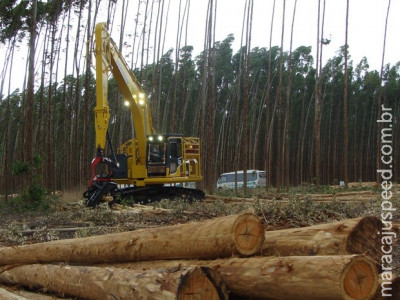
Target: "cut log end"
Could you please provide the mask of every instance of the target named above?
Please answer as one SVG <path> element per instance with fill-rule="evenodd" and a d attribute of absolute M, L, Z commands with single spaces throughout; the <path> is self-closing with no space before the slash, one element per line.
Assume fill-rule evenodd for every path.
<path fill-rule="evenodd" d="M 347 296 L 346 299 L 366 299 L 372 295 L 375 295 L 378 285 L 377 271 L 375 266 L 368 260 L 362 257 L 357 257 L 351 261 L 345 269 L 343 273 L 343 279 L 342 281 L 344 290 Z"/>
<path fill-rule="evenodd" d="M 234 231 L 233 233 L 236 246 L 238 252 L 243 255 L 251 255 L 259 251 L 261 247 L 262 243 L 264 239 L 264 230 L 259 218 L 252 214 L 243 214 L 237 218 L 233 227 Z"/>
<path fill-rule="evenodd" d="M 346 250 L 350 253 L 354 253 L 365 254 L 376 262 L 379 262 L 381 254 L 380 248 L 381 244 L 380 237 L 377 233 L 382 230 L 382 222 L 377 218 L 372 216 L 368 216 L 361 219 L 355 228 L 351 232 L 347 240 Z"/>
<path fill-rule="evenodd" d="M 177 299 L 180 300 L 192 300 L 199 299 L 220 300 L 225 300 L 229 299 L 229 295 L 225 284 L 219 274 L 214 270 L 210 268 L 206 267 L 197 267 L 192 269 L 184 275 L 181 278 L 178 290 Z"/>

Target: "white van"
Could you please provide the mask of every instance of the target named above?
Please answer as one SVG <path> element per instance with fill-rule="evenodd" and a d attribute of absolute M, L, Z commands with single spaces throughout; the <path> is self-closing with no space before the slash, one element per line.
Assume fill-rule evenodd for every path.
<path fill-rule="evenodd" d="M 247 170 L 247 187 L 249 188 L 266 187 L 266 172 L 258 170 Z M 217 184 L 217 189 L 235 189 L 235 172 L 230 172 L 228 173 L 223 173 L 219 178 Z M 240 188 L 243 186 L 243 171 L 237 171 L 237 187 Z"/>

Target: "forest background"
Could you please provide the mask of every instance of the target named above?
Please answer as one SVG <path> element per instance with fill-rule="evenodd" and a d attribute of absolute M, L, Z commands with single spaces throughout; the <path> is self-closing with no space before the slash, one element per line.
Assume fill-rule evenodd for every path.
<path fill-rule="evenodd" d="M 149 98 L 155 129 L 159 132 L 175 132 L 190 136 L 199 136 L 202 140 L 203 190 L 213 193 L 219 173 L 237 170 L 256 169 L 267 170 L 269 184 L 278 188 L 306 184 L 337 184 L 341 181 L 380 181 L 377 171 L 381 166 L 382 124 L 377 122 L 382 113 L 382 106 L 391 108 L 392 120 L 390 132 L 394 181 L 400 177 L 400 154 L 398 150 L 400 126 L 400 62 L 385 63 L 386 34 L 391 1 L 386 1 L 387 9 L 382 29 L 382 45 L 372 41 L 372 47 L 382 48 L 380 70 L 370 69 L 367 57 L 355 62 L 351 60 L 347 37 L 349 15 L 343 20 L 345 33 L 342 47 L 330 58 L 323 57 L 324 49 L 331 41 L 324 33 L 327 0 L 316 0 L 315 45 L 292 46 L 296 17 L 297 1 L 270 1 L 271 24 L 265 30 L 269 47 L 252 46 L 254 0 L 243 0 L 240 36 L 229 35 L 221 41 L 216 40 L 216 27 L 225 25 L 218 23 L 217 0 L 203 1 L 207 14 L 198 26 L 203 29 L 203 49 L 198 55 L 187 41 L 189 20 L 193 15 L 190 0 L 180 1 L 174 0 L 177 18 L 169 19 L 171 1 L 163 0 L 144 1 L 58 0 L 46 1 L 0 0 L 0 41 L 4 50 L 4 63 L 0 68 L 0 194 L 18 193 L 28 188 L 31 192 L 76 189 L 85 190 L 90 176 L 90 162 L 95 154 L 93 110 L 95 103 L 95 85 L 92 49 L 94 25 L 100 21 L 105 21 L 131 68 L 143 86 Z M 112 116 L 109 130 L 115 147 L 131 137 L 131 120 L 114 80 L 110 77 L 109 98 Z M 176 24 L 175 48 L 166 49 L 165 39 L 168 22 Z M 26 66 L 18 65 L 19 49 L 28 43 Z M 272 45 L 272 35 L 279 36 L 280 45 Z M 23 82 L 22 89 L 13 89 L 14 81 Z M 239 49 L 233 50 L 233 43 L 239 43 Z"/>

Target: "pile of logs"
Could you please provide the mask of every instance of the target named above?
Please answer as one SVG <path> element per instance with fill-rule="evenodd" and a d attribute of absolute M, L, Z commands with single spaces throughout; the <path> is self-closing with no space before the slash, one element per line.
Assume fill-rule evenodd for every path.
<path fill-rule="evenodd" d="M 379 194 L 374 192 L 371 189 L 366 191 L 342 192 L 334 194 L 330 193 L 320 194 L 292 194 L 282 193 L 276 194 L 272 193 L 265 198 L 258 198 L 257 200 L 260 200 L 266 203 L 273 203 L 275 200 L 282 204 L 288 204 L 293 198 L 297 201 L 303 201 L 310 200 L 314 202 L 321 203 L 329 203 L 333 201 L 343 202 L 347 203 L 352 202 L 366 202 L 375 200 L 379 198 Z M 241 203 L 254 204 L 257 199 L 253 198 L 248 198 L 228 197 L 213 195 L 206 195 L 205 202 L 209 203 L 213 203 L 217 200 L 223 201 L 225 203 Z"/>
<path fill-rule="evenodd" d="M 247 299 L 373 299 L 380 293 L 379 286 L 380 239 L 377 234 L 383 225 L 377 218 L 368 217 L 302 228 L 263 232 L 264 228 L 259 218 L 251 213 L 158 228 L 152 228 L 106 235 L 0 248 L 0 284 L 0 299 L 35 299 L 34 297 L 26 298 L 15 286 L 22 286 L 36 290 L 50 292 L 60 297 L 76 297 L 88 299 L 227 299 L 231 296 Z M 399 279 L 394 279 L 393 284 L 393 293 L 399 291 Z"/>

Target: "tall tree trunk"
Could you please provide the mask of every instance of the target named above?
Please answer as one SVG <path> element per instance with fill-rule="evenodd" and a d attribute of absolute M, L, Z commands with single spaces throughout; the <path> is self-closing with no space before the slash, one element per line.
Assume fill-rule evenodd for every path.
<path fill-rule="evenodd" d="M 68 142 L 67 124 L 67 117 L 66 119 L 67 111 L 67 81 L 66 83 L 67 78 L 68 54 L 69 51 L 70 27 L 71 26 L 67 25 L 66 42 L 65 54 L 64 73 L 64 81 L 62 95 L 61 121 L 61 133 L 63 140 Z M 67 186 L 67 179 L 69 178 L 68 173 L 69 175 L 70 169 L 69 171 L 70 160 L 69 160 L 71 156 L 68 150 L 68 147 L 61 147 L 61 151 L 60 153 L 63 158 L 65 158 L 63 171 L 60 172 L 61 180 L 61 190 L 64 190 Z M 70 24 L 71 8 L 68 12 L 67 23 Z"/>
<path fill-rule="evenodd" d="M 83 171 L 82 164 L 83 160 L 80 149 L 81 143 L 79 137 L 80 129 L 79 125 L 80 125 L 79 119 L 80 111 L 80 89 L 81 91 L 80 82 L 80 58 L 78 55 L 81 27 L 82 11 L 83 13 L 84 4 L 82 1 L 79 7 L 79 14 L 77 28 L 75 44 L 75 48 L 74 67 L 76 74 L 76 81 L 74 105 L 74 118 L 72 126 L 73 137 L 72 139 L 74 156 L 73 156 L 72 164 L 74 180 L 73 184 L 80 186 L 81 180 L 83 177 Z"/>
<path fill-rule="evenodd" d="M 140 52 L 141 53 L 139 78 L 138 77 L 139 82 L 145 82 L 143 74 L 144 64 L 144 52 L 149 50 L 147 49 L 145 49 L 146 31 L 147 23 L 148 11 L 148 7 L 150 1 L 145 1 L 146 5 L 145 4 L 145 9 L 143 25 L 142 33 L 141 37 L 142 43 L 142 48 Z"/>
<path fill-rule="evenodd" d="M 242 155 L 240 146 L 242 142 L 242 137 L 240 133 L 241 118 L 241 111 L 242 109 L 241 104 L 242 94 L 241 90 L 242 74 L 242 66 L 244 58 L 243 58 L 247 53 L 243 54 L 243 38 L 245 27 L 246 14 L 247 0 L 246 0 L 245 5 L 243 12 L 243 21 L 242 26 L 241 41 L 239 53 L 239 65 L 236 86 L 236 98 L 235 96 L 236 102 L 235 116 L 234 143 L 234 159 L 235 181 L 235 185 L 234 189 L 236 195 L 238 192 L 238 185 L 237 172 L 240 166 L 239 161 L 242 160 L 238 158 Z"/>
<path fill-rule="evenodd" d="M 259 105 L 258 107 L 254 109 L 254 144 L 254 148 L 252 149 L 251 158 L 251 168 L 259 168 L 255 166 L 259 165 L 258 164 L 257 159 L 257 154 L 259 158 L 260 152 L 260 146 L 263 147 L 259 145 L 261 122 L 262 120 L 263 110 L 265 106 L 265 95 L 268 91 L 268 85 L 267 85 L 265 86 L 264 87 L 264 92 L 262 92 L 261 101 L 259 101 Z M 259 84 L 261 80 L 261 76 L 258 76 L 257 85 L 255 92 L 257 95 L 259 88 Z M 262 161 L 261 164 L 264 165 L 264 161 Z"/>
<path fill-rule="evenodd" d="M 55 23 L 50 25 L 50 47 L 49 62 L 50 66 L 49 71 L 50 76 L 49 79 L 48 95 L 47 100 L 47 111 L 46 134 L 45 148 L 46 150 L 46 185 L 49 191 L 54 191 L 56 186 L 53 186 L 53 181 L 55 176 L 54 171 L 54 165 L 52 149 L 53 137 L 53 107 L 54 106 L 53 99 L 53 92 L 52 88 L 53 82 L 53 77 L 54 55 L 56 38 L 55 38 L 57 27 Z"/>
<path fill-rule="evenodd" d="M 93 0 L 89 0 L 88 3 L 87 31 L 86 54 L 86 59 L 85 84 L 84 104 L 83 111 L 83 121 L 82 148 L 82 155 L 84 163 L 89 157 L 89 106 L 91 93 L 90 88 L 90 82 L 91 72 L 90 68 L 91 64 L 91 50 L 92 45 L 90 37 L 92 33 L 91 21 L 92 1 Z M 85 168 L 83 163 L 82 168 L 83 171 L 81 181 L 85 178 L 89 178 L 89 168 Z M 123 28 L 120 29 L 123 31 Z"/>
<path fill-rule="evenodd" d="M 177 122 L 176 117 L 177 119 L 177 113 L 178 89 L 178 71 L 179 63 L 180 55 L 179 57 L 181 39 L 182 27 L 183 21 L 181 25 L 181 15 L 182 9 L 181 5 L 183 0 L 179 0 L 178 14 L 177 25 L 176 41 L 175 46 L 175 57 L 174 78 L 174 85 L 172 103 L 172 107 L 171 128 L 171 132 L 176 132 Z"/>
<path fill-rule="evenodd" d="M 279 80 L 277 94 L 277 107 L 276 111 L 277 115 L 277 130 L 276 137 L 277 135 L 276 152 L 276 186 L 278 193 L 282 183 L 282 173 L 283 169 L 282 158 L 281 136 L 282 118 L 282 100 L 283 78 L 283 69 L 284 65 L 283 54 L 284 32 L 285 16 L 285 12 L 286 0 L 284 0 L 283 3 L 282 16 L 281 39 L 280 53 L 279 64 Z"/>
<path fill-rule="evenodd" d="M 151 6 L 150 9 L 150 16 L 149 27 L 148 31 L 146 49 L 147 49 L 146 54 L 146 59 L 145 66 L 148 66 L 149 64 L 150 43 L 150 38 L 152 34 L 152 24 L 153 20 L 154 4 L 155 0 L 152 0 Z M 145 83 L 144 88 L 147 88 L 148 78 L 148 68 L 146 68 L 145 79 Z M 126 19 L 126 14 L 125 17 Z"/>
<path fill-rule="evenodd" d="M 8 90 L 7 94 L 8 94 L 5 113 L 4 124 L 5 131 L 4 142 L 4 151 L 2 183 L 3 187 L 2 191 L 5 195 L 5 201 L 8 202 L 8 195 L 10 191 L 10 175 L 9 177 L 10 172 L 8 162 L 9 164 L 9 130 L 11 109 L 10 108 L 10 101 L 11 83 L 13 67 L 13 61 L 15 50 L 15 45 L 16 39 L 14 38 L 10 45 L 10 54 L 9 58 L 10 64 L 9 73 Z"/>
<path fill-rule="evenodd" d="M 349 176 L 349 150 L 348 115 L 348 28 L 349 6 L 349 0 L 347 0 L 346 7 L 346 16 L 345 37 L 345 41 L 344 64 L 344 91 L 343 112 L 343 116 L 344 150 L 343 154 L 344 156 L 344 177 L 345 187 L 348 188 Z"/>
<path fill-rule="evenodd" d="M 291 30 L 290 46 L 288 62 L 288 77 L 286 97 L 285 112 L 284 138 L 284 152 L 283 150 L 284 158 L 284 185 L 288 188 L 290 184 L 290 164 L 289 160 L 290 146 L 289 136 L 290 130 L 290 103 L 291 81 L 291 67 L 292 59 L 291 61 L 292 54 L 293 36 L 295 16 L 296 10 L 297 0 L 295 0 L 293 11 L 293 15 L 292 19 Z"/>
<path fill-rule="evenodd" d="M 188 86 L 187 75 L 187 67 L 186 62 L 183 67 L 184 68 L 183 73 L 183 77 L 181 85 L 182 86 L 181 95 L 181 106 L 180 104 L 181 110 L 180 121 L 178 125 L 178 132 L 184 133 L 185 132 L 185 128 L 186 113 L 189 100 L 191 92 L 192 86 Z M 185 37 L 184 46 L 186 49 L 187 45 L 188 28 L 189 20 L 190 4 L 190 0 L 188 0 L 186 3 L 185 7 L 186 19 L 184 14 L 182 22 L 182 28 L 184 24 L 185 21 Z"/>
<path fill-rule="evenodd" d="M 60 57 L 61 55 L 61 46 L 62 44 L 64 31 L 63 30 L 65 22 L 66 15 L 64 13 L 61 24 L 57 24 L 58 28 L 60 28 L 59 35 L 57 39 L 55 55 L 55 62 L 54 93 L 56 105 L 55 103 L 54 107 L 55 115 L 53 127 L 53 132 L 52 137 L 53 141 L 52 146 L 52 161 L 54 162 L 52 166 L 53 170 L 52 169 L 53 174 L 58 174 L 52 177 L 53 184 L 56 190 L 60 190 L 61 184 L 60 171 L 59 173 L 60 168 L 63 168 L 63 160 L 58 160 L 60 147 L 57 145 L 60 145 L 59 140 L 59 136 L 60 132 L 59 127 L 61 117 L 58 108 L 59 107 L 58 90 L 60 69 L 60 64 L 62 61 Z"/>
<path fill-rule="evenodd" d="M 324 22 L 325 6 L 325 0 L 324 1 L 322 23 L 320 26 L 321 9 L 320 6 L 320 0 L 318 0 L 318 20 L 317 24 L 318 28 L 317 33 L 317 39 L 316 72 L 315 95 L 315 103 L 314 126 L 314 147 L 315 169 L 315 177 L 314 175 L 315 182 L 318 186 L 320 184 L 321 176 L 321 166 L 320 168 L 321 160 L 321 140 L 320 142 L 321 133 L 322 104 L 322 47 Z"/>
<path fill-rule="evenodd" d="M 206 166 L 206 189 L 210 194 L 214 194 L 215 184 L 215 143 L 215 112 L 216 102 L 215 79 L 215 24 L 216 16 L 217 0 L 209 0 L 209 15 L 207 29 L 207 47 L 208 51 L 207 62 L 207 68 L 205 71 L 207 74 L 207 102 L 206 106 L 207 111 L 206 128 L 207 136 L 206 151 L 207 159 L 202 161 L 207 161 Z"/>
<path fill-rule="evenodd" d="M 45 151 L 44 141 L 45 139 L 45 134 L 46 130 L 43 129 L 44 124 L 43 120 L 44 112 L 44 101 L 45 103 L 44 96 L 45 85 L 46 67 L 46 58 L 48 54 L 48 34 L 49 26 L 46 26 L 46 30 L 44 40 L 44 48 L 42 57 L 41 80 L 39 91 L 39 107 L 38 116 L 37 129 L 36 142 L 37 140 L 36 146 L 36 150 L 40 155 L 44 155 Z M 40 172 L 41 176 L 41 183 L 42 185 L 47 178 L 45 171 L 47 164 L 45 168 L 42 167 Z"/>
<path fill-rule="evenodd" d="M 132 50 L 131 63 L 131 69 L 134 70 L 132 69 L 136 68 L 137 59 L 135 60 L 134 57 L 136 53 L 135 52 L 136 40 L 137 36 L 140 12 L 140 8 L 142 1 L 139 0 L 138 2 L 137 11 L 134 21 L 135 22 L 135 26 L 133 36 Z M 135 61 L 135 65 L 134 62 Z"/>
<path fill-rule="evenodd" d="M 267 182 L 266 187 L 267 192 L 271 183 L 272 174 L 271 167 L 271 150 L 270 146 L 271 144 L 270 139 L 271 141 L 272 136 L 270 132 L 270 120 L 269 116 L 270 112 L 269 108 L 270 106 L 270 97 L 272 82 L 271 77 L 272 55 L 272 51 L 271 51 L 273 31 L 275 7 L 276 0 L 274 0 L 273 3 L 271 22 L 270 28 L 269 51 L 268 67 L 267 74 L 267 81 L 268 89 L 266 95 L 265 104 L 266 110 L 265 115 L 266 113 L 265 120 L 266 118 L 265 125 L 265 142 L 264 146 L 265 160 L 265 168 L 267 176 Z"/>
<path fill-rule="evenodd" d="M 242 109 L 243 117 L 243 132 L 241 142 L 242 149 L 241 154 L 242 159 L 243 163 L 243 187 L 245 195 L 247 191 L 247 180 L 248 158 L 249 147 L 248 124 L 249 96 L 249 76 L 251 44 L 252 21 L 253 13 L 253 0 L 248 0 L 247 3 L 246 31 L 246 51 L 244 59 L 245 59 L 244 79 L 243 86 L 243 111 Z"/>
<path fill-rule="evenodd" d="M 31 18 L 31 22 L 29 30 L 30 31 L 29 48 L 29 65 L 27 91 L 26 113 L 25 134 L 24 148 L 25 160 L 27 164 L 32 164 L 33 160 L 33 128 L 34 124 L 33 119 L 34 95 L 35 59 L 36 29 L 37 0 L 31 0 L 32 13 Z M 27 184 L 30 185 L 32 184 L 32 178 L 31 174 L 28 174 L 27 179 Z"/>
<path fill-rule="evenodd" d="M 382 88 L 383 74 L 385 54 L 386 44 L 387 25 L 389 16 L 391 0 L 388 1 L 388 2 L 386 18 L 385 23 L 384 37 L 382 54 L 381 65 L 380 76 L 380 80 L 377 103 L 378 101 L 378 111 L 377 120 L 381 119 L 382 109 Z M 381 122 L 377 122 L 377 129 L 376 152 L 376 170 L 382 169 L 381 168 L 382 163 L 381 160 L 381 134 L 382 126 Z M 376 183 L 380 183 L 382 179 L 380 173 L 376 172 Z"/>
<path fill-rule="evenodd" d="M 151 103 L 151 107 L 153 123 L 153 127 L 155 125 L 157 130 L 159 128 L 159 124 L 160 100 L 161 96 L 159 83 L 161 70 L 160 62 L 161 36 L 163 21 L 164 4 L 164 0 L 161 0 L 158 4 L 158 8 L 156 20 L 154 39 L 154 49 L 153 56 L 154 68 L 152 80 L 153 82 L 153 88 L 152 93 L 153 97 Z"/>

